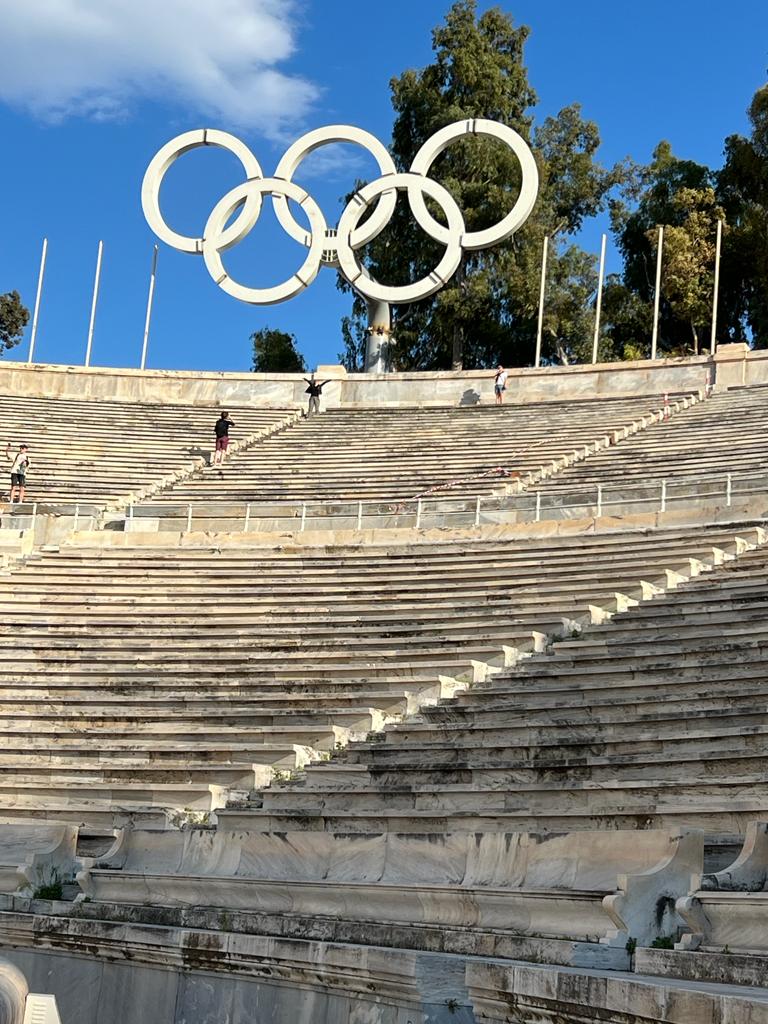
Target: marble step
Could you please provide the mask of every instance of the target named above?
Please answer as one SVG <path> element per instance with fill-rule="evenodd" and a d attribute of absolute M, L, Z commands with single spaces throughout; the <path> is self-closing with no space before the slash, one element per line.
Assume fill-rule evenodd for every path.
<path fill-rule="evenodd" d="M 520 742 L 492 742 L 478 734 L 461 741 L 453 737 L 420 742 L 382 743 L 360 746 L 351 745 L 346 754 L 347 762 L 367 764 L 373 769 L 386 768 L 401 764 L 417 767 L 430 762 L 463 767 L 502 766 L 526 761 L 539 763 L 547 759 L 580 759 L 587 762 L 591 756 L 609 756 L 646 753 L 665 753 L 669 756 L 700 755 L 707 749 L 713 754 L 725 750 L 755 751 L 765 744 L 768 733 L 768 722 L 758 724 L 763 716 L 744 716 L 745 724 L 731 721 L 728 725 L 702 722 L 696 730 L 681 731 L 674 721 L 657 730 L 628 729 L 625 733 L 575 736 L 569 741 L 552 730 L 549 737 L 543 739 L 520 737 Z"/>
<path fill-rule="evenodd" d="M 507 789 L 483 789 L 475 785 L 456 784 L 372 787 L 359 787 L 352 790 L 323 790 L 317 787 L 304 791 L 297 788 L 286 802 L 279 787 L 272 786 L 263 792 L 263 810 L 279 813 L 284 807 L 291 812 L 305 810 L 325 816 L 341 811 L 354 811 L 375 816 L 382 811 L 433 811 L 448 814 L 455 812 L 465 813 L 522 812 L 531 816 L 580 811 L 596 815 L 620 805 L 626 813 L 636 806 L 646 808 L 655 802 L 662 804 L 671 799 L 680 804 L 701 800 L 736 801 L 746 798 L 765 802 L 768 797 L 768 775 L 764 773 L 761 779 L 750 776 L 723 779 L 718 781 L 693 778 L 669 780 L 663 778 L 593 782 L 589 780 L 569 784 L 519 783 Z"/>
<path fill-rule="evenodd" d="M 272 812 L 246 806 L 218 809 L 217 818 L 221 828 L 267 831 L 327 831 L 351 834 L 411 833 L 428 834 L 451 832 L 482 832 L 505 831 L 568 832 L 600 829 L 699 828 L 711 833 L 743 833 L 749 823 L 764 814 L 764 801 L 760 799 L 726 800 L 717 798 L 711 801 L 700 800 L 689 803 L 650 801 L 647 806 L 639 804 L 628 809 L 607 805 L 598 814 L 580 810 L 560 810 L 546 815 L 495 811 L 487 815 L 475 812 L 379 811 L 370 815 L 339 811 L 332 814 L 313 814 L 307 810 Z"/>
<path fill-rule="evenodd" d="M 474 786 L 479 789 L 509 790 L 539 782 L 568 785 L 578 782 L 612 784 L 620 780 L 630 782 L 662 777 L 669 781 L 692 779 L 716 781 L 738 776 L 764 782 L 766 775 L 759 747 L 749 750 L 724 746 L 721 750 L 675 751 L 672 757 L 667 751 L 601 755 L 586 750 L 570 757 L 554 748 L 544 757 L 471 767 L 438 756 L 426 763 L 382 765 L 348 762 L 343 752 L 332 761 L 311 763 L 303 777 L 286 788 L 282 796 L 286 805 L 295 797 L 318 790 L 341 791 L 375 787 L 379 789 L 429 785 L 438 787 L 444 784 Z"/>
<path fill-rule="evenodd" d="M 680 737 L 740 728 L 745 736 L 753 729 L 768 727 L 768 697 L 761 704 L 726 704 L 721 708 L 695 710 L 690 708 L 683 716 L 679 712 L 662 710 L 635 718 L 623 716 L 610 719 L 554 714 L 537 719 L 526 716 L 506 716 L 501 712 L 477 718 L 469 714 L 456 721 L 445 715 L 438 724 L 433 715 L 428 722 L 410 721 L 386 728 L 374 754 L 378 756 L 383 747 L 402 750 L 410 743 L 425 745 L 449 743 L 457 748 L 467 745 L 478 746 L 524 746 L 544 744 L 550 746 L 561 742 L 565 745 L 598 745 L 605 741 L 618 742 L 635 738 L 640 742 L 676 735 Z"/>

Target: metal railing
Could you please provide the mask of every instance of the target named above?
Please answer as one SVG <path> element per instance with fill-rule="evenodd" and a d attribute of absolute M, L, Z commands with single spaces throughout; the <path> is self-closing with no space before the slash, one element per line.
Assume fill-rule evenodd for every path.
<path fill-rule="evenodd" d="M 7 505 L 0 518 L 0 527 L 7 529 L 35 530 L 39 517 L 51 515 L 61 519 L 71 519 L 71 529 L 93 529 L 98 517 L 99 508 L 91 504 L 57 504 L 41 502 L 25 502 Z"/>
<path fill-rule="evenodd" d="M 531 522 L 621 514 L 667 512 L 670 507 L 692 502 L 730 506 L 740 499 L 768 493 L 768 470 L 689 477 L 670 477 L 634 483 L 600 484 L 563 491 L 548 488 L 532 489 L 509 495 L 483 494 L 410 499 L 402 501 L 362 500 L 339 501 L 267 502 L 144 503 L 130 506 L 126 513 L 126 530 L 157 530 L 255 532 L 326 530 L 359 530 L 371 528 L 443 528 Z"/>

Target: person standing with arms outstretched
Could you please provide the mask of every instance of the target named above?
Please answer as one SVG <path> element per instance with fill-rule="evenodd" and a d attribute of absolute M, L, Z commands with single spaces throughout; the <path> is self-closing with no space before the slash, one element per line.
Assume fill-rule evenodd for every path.
<path fill-rule="evenodd" d="M 311 379 L 303 378 L 308 385 L 305 393 L 309 395 L 308 412 L 308 417 L 320 411 L 320 397 L 322 393 L 322 389 L 326 384 L 330 383 L 330 380 L 326 380 L 321 383 L 316 382 L 313 373 Z"/>
<path fill-rule="evenodd" d="M 494 382 L 495 401 L 497 405 L 501 405 L 503 402 L 503 394 L 506 384 L 506 380 L 508 376 L 508 371 L 500 364 L 495 374 Z"/>
<path fill-rule="evenodd" d="M 20 445 L 18 452 L 14 457 L 11 453 L 11 445 L 9 441 L 6 448 L 6 459 L 11 462 L 11 476 L 10 499 L 11 504 L 17 501 L 21 504 L 24 500 L 27 471 L 31 464 L 28 447 L 25 443 Z"/>
<path fill-rule="evenodd" d="M 212 459 L 212 465 L 223 463 L 223 459 L 228 447 L 229 437 L 229 428 L 235 425 L 229 416 L 228 412 L 222 411 L 219 418 L 214 425 L 215 441 L 215 447 Z"/>

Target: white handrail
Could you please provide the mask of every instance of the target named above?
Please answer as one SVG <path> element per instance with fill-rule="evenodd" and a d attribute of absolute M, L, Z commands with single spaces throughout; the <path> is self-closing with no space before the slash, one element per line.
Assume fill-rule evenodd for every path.
<path fill-rule="evenodd" d="M 600 516 L 626 506 L 644 506 L 665 513 L 670 505 L 694 499 L 715 499 L 725 493 L 727 507 L 732 507 L 735 497 L 768 492 L 768 474 L 767 470 L 691 477 L 671 478 L 614 484 L 596 483 L 590 499 L 590 485 L 568 491 L 540 489 L 505 495 L 481 494 L 425 497 L 410 501 L 382 500 L 317 501 L 296 503 L 284 501 L 238 503 L 222 501 L 201 503 L 194 506 L 195 516 L 244 520 L 246 531 L 254 521 L 294 521 L 300 516 L 300 531 L 306 530 L 310 521 L 322 521 L 326 528 L 362 529 L 365 519 L 393 520 L 397 517 L 399 526 L 407 525 L 408 519 L 418 528 L 431 526 L 430 517 L 452 520 L 463 519 L 463 525 L 479 526 L 481 509 L 489 521 L 508 522 L 511 513 L 516 522 L 537 521 L 579 513 Z M 171 518 L 186 516 L 186 530 L 191 531 L 193 507 L 191 503 L 176 504 L 155 502 L 130 505 L 125 513 L 136 528 L 136 513 Z M 336 526 L 339 520 L 349 520 L 343 527 Z"/>

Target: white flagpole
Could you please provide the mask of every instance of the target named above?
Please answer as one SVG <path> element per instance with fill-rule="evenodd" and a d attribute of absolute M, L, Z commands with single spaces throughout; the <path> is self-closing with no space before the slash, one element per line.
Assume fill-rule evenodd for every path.
<path fill-rule="evenodd" d="M 542 341 L 546 280 L 546 276 L 548 249 L 549 237 L 545 235 L 543 244 L 540 292 L 536 346 L 535 367 L 540 367 Z"/>
<path fill-rule="evenodd" d="M 90 320 L 85 361 L 85 366 L 88 367 L 90 363 L 93 336 L 97 303 L 99 291 L 103 246 L 103 241 L 99 240 L 95 277 Z"/>
<path fill-rule="evenodd" d="M 656 359 L 657 354 L 658 330 L 660 301 L 662 262 L 663 256 L 663 242 L 664 228 L 660 225 L 657 250 L 657 260 L 654 301 L 653 330 L 652 336 L 651 355 L 652 360 Z"/>
<path fill-rule="evenodd" d="M 597 362 L 601 315 L 602 299 L 605 271 L 605 258 L 607 237 L 605 233 L 602 235 L 599 271 L 599 277 L 596 306 L 595 327 L 594 332 L 592 361 L 593 365 Z"/>
<path fill-rule="evenodd" d="M 717 343 L 716 335 L 719 295 L 720 267 L 723 224 L 721 220 L 718 220 L 717 227 L 714 285 L 713 306 L 711 332 L 710 354 L 715 355 Z"/>
<path fill-rule="evenodd" d="M 37 288 L 35 303 L 34 308 L 29 351 L 27 362 L 31 363 L 33 359 L 36 336 L 37 332 L 39 311 L 47 256 L 48 239 L 44 237 L 43 241 Z"/>
<path fill-rule="evenodd" d="M 140 367 L 144 371 L 146 364 L 146 360 L 151 317 L 155 285 L 158 254 L 158 245 L 156 244 L 153 251 L 147 306 Z"/>

